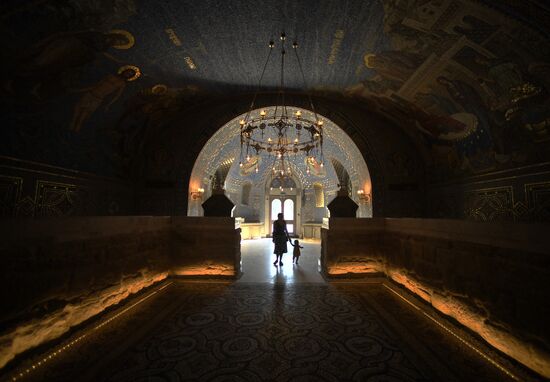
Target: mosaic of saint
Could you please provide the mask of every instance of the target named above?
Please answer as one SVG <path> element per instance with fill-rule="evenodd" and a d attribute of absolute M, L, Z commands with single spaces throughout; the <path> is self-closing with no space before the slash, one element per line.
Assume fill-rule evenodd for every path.
<path fill-rule="evenodd" d="M 348 87 L 347 94 L 362 99 L 410 131 L 411 135 L 429 147 L 433 170 L 438 178 L 447 178 L 453 175 L 476 173 L 538 161 L 550 143 L 550 47 L 544 35 L 512 19 L 491 11 L 486 5 L 454 1 L 384 1 L 384 31 L 391 43 L 387 50 L 365 53 L 363 65 L 373 74 L 356 85 Z"/>
<path fill-rule="evenodd" d="M 528 24 L 518 9 L 501 2 L 459 0 L 347 1 L 327 1 L 314 9 L 296 1 L 266 2 L 254 9 L 213 2 L 167 1 L 160 5 L 140 0 L 38 2 L 29 0 L 7 4 L 2 8 L 0 36 L 6 59 L 1 63 L 0 96 L 5 118 L 0 144 L 0 154 L 102 174 L 127 176 L 145 147 L 154 154 L 151 163 L 165 172 L 173 155 L 162 140 L 172 116 L 208 96 L 248 92 L 262 62 L 256 54 L 270 37 L 269 31 L 281 29 L 274 17 L 267 26 L 261 23 L 263 13 L 278 15 L 302 28 L 287 32 L 302 38 L 308 84 L 322 96 L 328 92 L 337 97 L 348 96 L 399 124 L 430 160 L 429 172 L 437 181 L 550 160 L 550 45 L 548 41 L 548 14 L 531 15 Z M 239 24 L 229 31 L 227 25 L 244 18 L 251 21 L 245 26 Z M 288 76 L 288 86 L 299 90 L 303 84 Z M 265 87 L 275 87 L 274 77 L 266 77 Z M 317 20 L 327 20 L 322 32 Z M 312 163 L 309 171 L 323 172 Z M 234 36 L 243 35 L 243 41 L 237 42 Z M 210 15 L 198 20 L 196 14 Z M 258 30 L 253 36 L 245 30 Z"/>

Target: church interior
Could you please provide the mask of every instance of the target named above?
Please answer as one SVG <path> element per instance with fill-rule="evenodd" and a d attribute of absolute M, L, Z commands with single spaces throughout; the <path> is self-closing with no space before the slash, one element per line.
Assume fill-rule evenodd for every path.
<path fill-rule="evenodd" d="M 0 133 L 0 381 L 540 381 L 550 379 L 550 5 L 545 0 L 202 0 L 7 0 L 0 4 L 2 55 L 0 81 L 1 128 Z"/>

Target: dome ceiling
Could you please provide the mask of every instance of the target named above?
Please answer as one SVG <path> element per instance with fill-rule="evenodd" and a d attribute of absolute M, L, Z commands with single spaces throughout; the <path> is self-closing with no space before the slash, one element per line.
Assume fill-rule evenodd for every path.
<path fill-rule="evenodd" d="M 109 67 L 121 62 L 139 67 L 143 75 L 139 82 L 164 84 L 170 87 L 196 86 L 211 91 L 223 91 L 230 87 L 243 87 L 249 90 L 255 86 L 268 51 L 267 43 L 285 30 L 290 41 L 298 40 L 308 83 L 314 88 L 343 90 L 362 81 L 375 78 L 374 87 L 394 88 L 406 80 L 427 57 L 439 49 L 441 53 L 463 35 L 470 42 L 482 46 L 497 32 L 519 32 L 522 19 L 526 18 L 524 7 L 514 9 L 498 1 L 499 13 L 495 8 L 495 2 L 405 0 L 401 1 L 358 0 L 336 1 L 195 1 L 191 0 L 158 2 L 126 0 L 111 2 L 88 1 L 46 2 L 45 6 L 37 6 L 31 1 L 13 3 L 12 7 L 4 6 L 4 46 L 12 51 L 21 67 L 14 69 L 17 77 L 47 76 L 55 71 L 64 72 L 71 67 L 102 66 Z M 531 46 L 544 36 L 545 14 L 541 4 L 540 12 L 530 12 L 529 29 L 535 34 L 527 36 L 530 31 L 522 29 L 520 37 L 529 38 Z M 304 89 L 293 56 L 288 56 L 289 73 L 286 83 L 290 88 Z M 278 71 L 268 69 L 265 87 L 278 86 Z M 500 51 L 480 52 L 492 56 L 503 54 L 501 46 Z M 31 22 L 32 28 L 17 27 Z M 279 63 L 276 59 L 271 63 L 275 70 Z M 40 50 L 47 48 L 57 50 L 48 52 Z M 20 50 L 23 45 L 32 48 Z M 541 20 L 532 19 L 533 14 Z"/>
<path fill-rule="evenodd" d="M 239 188 L 246 182 L 250 182 L 259 187 L 264 187 L 271 177 L 271 169 L 273 158 L 264 153 L 260 154 L 258 160 L 258 173 L 254 172 L 256 156 L 252 157 L 254 164 L 245 162 L 244 167 L 239 167 L 237 159 L 240 153 L 239 120 L 245 116 L 241 114 L 220 128 L 212 138 L 206 143 L 194 164 L 189 185 L 191 193 L 199 188 L 209 189 L 212 185 L 212 176 L 222 168 L 231 168 L 226 172 L 227 180 L 224 178 L 228 190 L 233 191 Z M 319 116 L 324 122 L 324 140 L 323 150 L 327 165 L 325 170 L 316 163 L 307 164 L 303 155 L 292 155 L 287 159 L 294 175 L 299 181 L 303 188 L 311 187 L 314 182 L 322 182 L 325 189 L 335 192 L 338 188 L 338 178 L 334 172 L 331 162 L 334 158 L 338 163 L 343 163 L 355 191 L 361 189 L 366 189 L 368 193 L 371 188 L 369 170 L 358 148 L 344 131 L 330 120 L 320 115 Z M 307 110 L 289 107 L 287 112 L 291 114 L 300 109 L 304 117 L 312 117 L 312 113 Z M 274 108 L 270 107 L 263 109 L 272 114 Z M 252 110 L 252 115 L 257 115 L 260 110 Z M 309 166 L 311 173 L 306 173 Z"/>

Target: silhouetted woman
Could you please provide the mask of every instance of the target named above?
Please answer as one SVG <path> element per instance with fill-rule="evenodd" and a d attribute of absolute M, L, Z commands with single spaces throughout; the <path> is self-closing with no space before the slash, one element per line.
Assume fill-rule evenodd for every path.
<path fill-rule="evenodd" d="M 282 257 L 283 253 L 287 253 L 287 241 L 291 241 L 287 230 L 286 223 L 283 217 L 283 213 L 278 213 L 278 219 L 274 221 L 272 233 L 273 233 L 273 243 L 275 244 L 274 253 L 276 255 L 276 259 L 274 263 L 275 267 L 279 262 L 279 265 L 283 265 L 282 261 Z"/>

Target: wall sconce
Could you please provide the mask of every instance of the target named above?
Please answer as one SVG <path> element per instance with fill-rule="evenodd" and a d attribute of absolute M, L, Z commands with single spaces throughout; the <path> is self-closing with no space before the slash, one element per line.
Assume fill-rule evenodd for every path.
<path fill-rule="evenodd" d="M 359 198 L 359 202 L 362 204 L 366 204 L 369 203 L 370 199 L 370 194 L 366 194 L 364 191 L 364 190 L 361 189 L 357 191 L 357 193 Z"/>
<path fill-rule="evenodd" d="M 202 195 L 204 194 L 204 189 L 202 188 L 198 188 L 197 191 L 195 191 L 191 192 L 191 199 L 194 200 L 198 200 L 202 199 Z"/>

